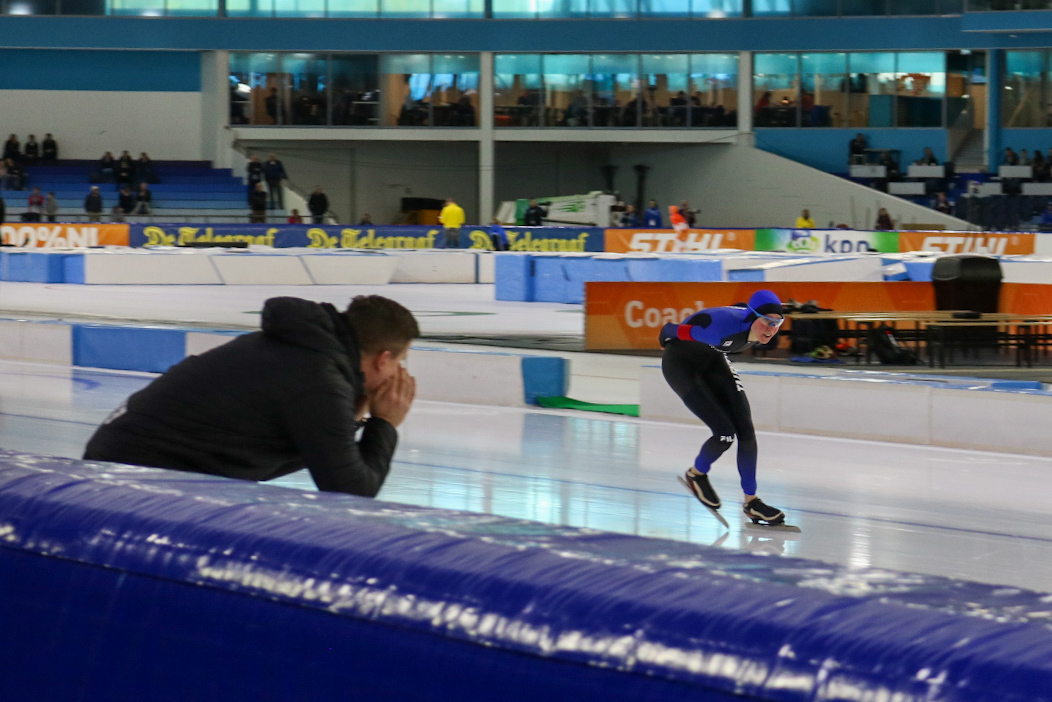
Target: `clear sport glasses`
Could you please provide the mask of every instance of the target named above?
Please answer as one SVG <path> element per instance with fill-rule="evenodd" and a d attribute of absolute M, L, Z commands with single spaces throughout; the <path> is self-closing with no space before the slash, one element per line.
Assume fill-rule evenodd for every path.
<path fill-rule="evenodd" d="M 765 324 L 770 328 L 778 329 L 785 321 L 784 317 L 773 317 L 761 314 L 750 307 L 747 308 L 760 319 L 764 320 Z"/>

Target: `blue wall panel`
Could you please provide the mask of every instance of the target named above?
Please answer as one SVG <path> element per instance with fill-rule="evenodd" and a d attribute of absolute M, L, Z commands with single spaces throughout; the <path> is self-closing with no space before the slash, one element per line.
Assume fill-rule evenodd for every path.
<path fill-rule="evenodd" d="M 0 65 L 7 68 L 0 72 L 0 90 L 57 90 L 198 92 L 201 88 L 200 55 L 195 52 L 131 51 L 90 51 L 20 50 L 0 49 Z M 46 34 L 34 38 L 37 44 L 48 43 Z"/>
<path fill-rule="evenodd" d="M 864 128 L 842 129 L 783 129 L 761 128 L 756 130 L 755 147 L 828 172 L 845 173 L 848 169 L 848 143 L 858 133 L 863 133 L 867 138 L 870 148 L 900 149 L 903 168 L 921 157 L 926 146 L 931 148 L 941 163 L 946 159 L 947 139 L 945 130 L 933 128 L 868 129 Z"/>

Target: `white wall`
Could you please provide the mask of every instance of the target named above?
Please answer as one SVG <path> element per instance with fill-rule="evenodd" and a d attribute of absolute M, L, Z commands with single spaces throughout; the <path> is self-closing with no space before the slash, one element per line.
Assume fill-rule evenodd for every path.
<path fill-rule="evenodd" d="M 147 152 L 153 160 L 183 160 L 200 158 L 202 150 L 202 97 L 200 92 L 147 92 L 4 90 L 0 92 L 0 123 L 4 135 L 15 133 L 23 144 L 28 134 L 33 134 L 42 142 L 45 133 L 52 133 L 59 144 L 59 157 L 65 159 L 99 159 L 107 149 L 118 156 L 121 150 L 127 150 L 137 157 L 140 152 Z"/>
<path fill-rule="evenodd" d="M 699 208 L 698 227 L 724 227 L 793 226 L 802 209 L 807 208 L 819 227 L 843 223 L 858 229 L 872 229 L 879 207 L 886 207 L 897 226 L 910 223 L 939 224 L 953 230 L 972 230 L 977 228 L 966 222 L 750 146 L 720 145 L 651 145 L 644 146 L 612 147 L 612 162 L 621 166 L 618 173 L 629 174 L 634 163 L 652 166 L 647 177 L 647 197 L 657 199 L 667 219 L 667 206 L 687 199 L 692 208 Z M 627 202 L 629 193 L 635 193 L 633 186 L 622 190 Z"/>
<path fill-rule="evenodd" d="M 606 144 L 540 143 L 498 143 L 495 148 L 495 203 L 523 198 L 580 194 L 606 188 L 601 167 L 609 163 L 610 146 Z M 634 174 L 630 166 L 618 169 L 614 188 L 621 190 L 625 198 L 635 193 Z"/>

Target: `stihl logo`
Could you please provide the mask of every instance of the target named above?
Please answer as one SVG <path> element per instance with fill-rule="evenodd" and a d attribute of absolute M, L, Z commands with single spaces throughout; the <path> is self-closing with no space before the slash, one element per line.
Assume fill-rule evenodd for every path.
<path fill-rule="evenodd" d="M 629 244 L 629 251 L 647 253 L 651 252 L 664 253 L 676 253 L 706 251 L 721 248 L 723 241 L 723 233 L 689 231 L 681 238 L 679 232 L 638 232 L 633 235 Z"/>
<path fill-rule="evenodd" d="M 1005 251 L 1009 240 L 1008 237 L 962 236 L 930 236 L 925 238 L 922 244 L 922 250 L 943 252 L 952 254 L 957 253 L 968 253 L 1002 255 Z"/>

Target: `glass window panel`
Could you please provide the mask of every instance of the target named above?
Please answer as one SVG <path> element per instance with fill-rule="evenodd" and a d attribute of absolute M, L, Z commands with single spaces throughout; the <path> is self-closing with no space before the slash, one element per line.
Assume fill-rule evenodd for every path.
<path fill-rule="evenodd" d="M 57 14 L 57 0 L 10 0 L 7 5 L 7 10 L 6 14 L 27 16 L 32 15 L 53 15 Z"/>
<path fill-rule="evenodd" d="M 637 0 L 590 0 L 590 17 L 634 17 L 637 13 Z"/>
<path fill-rule="evenodd" d="M 540 54 L 497 54 L 494 59 L 494 123 L 496 127 L 539 126 L 544 102 L 544 92 L 542 78 L 542 63 Z"/>
<path fill-rule="evenodd" d="M 803 127 L 847 127 L 846 53 L 817 53 L 801 55 L 801 122 Z"/>
<path fill-rule="evenodd" d="M 326 0 L 274 0 L 275 16 L 280 17 L 288 17 L 321 18 L 325 17 L 326 4 Z"/>
<path fill-rule="evenodd" d="M 640 0 L 640 13 L 645 16 L 650 17 L 671 17 L 681 16 L 686 17 L 690 15 L 690 0 Z"/>
<path fill-rule="evenodd" d="M 165 8 L 165 4 L 164 0 L 109 0 L 109 10 L 108 14 L 116 16 L 152 16 L 159 17 L 164 15 Z"/>
<path fill-rule="evenodd" d="M 331 62 L 332 100 L 332 124 L 337 125 L 362 126 L 376 126 L 379 122 L 379 56 L 374 54 L 337 54 L 332 56 Z"/>
<path fill-rule="evenodd" d="M 99 16 L 107 13 L 106 0 L 63 0 L 59 6 L 60 14 L 67 15 L 92 16 Z"/>
<path fill-rule="evenodd" d="M 492 0 L 492 9 L 493 17 L 501 19 L 516 18 L 536 18 L 538 10 L 538 3 L 534 0 Z"/>
<path fill-rule="evenodd" d="M 481 18 L 484 14 L 484 0 L 433 0 L 432 12 L 434 17 L 439 18 Z"/>
<path fill-rule="evenodd" d="M 895 15 L 930 15 L 939 13 L 939 0 L 888 0 L 890 14 Z"/>
<path fill-rule="evenodd" d="M 405 17 L 410 18 L 429 17 L 431 14 L 431 0 L 380 0 L 380 15 L 384 17 Z"/>
<path fill-rule="evenodd" d="M 226 12 L 228 17 L 273 17 L 275 0 L 227 0 L 226 5 Z"/>
<path fill-rule="evenodd" d="M 380 123 L 384 126 L 427 126 L 431 124 L 430 112 L 432 87 L 431 56 L 427 54 L 383 54 L 380 59 Z"/>
<path fill-rule="evenodd" d="M 1011 51 L 1006 53 L 1006 72 L 1002 95 L 1002 118 L 1004 127 L 1042 127 L 1046 125 L 1043 93 L 1044 89 L 1046 69 L 1046 51 Z"/>
<path fill-rule="evenodd" d="M 838 0 L 792 0 L 793 4 L 793 12 L 794 16 L 803 17 L 835 16 L 839 14 Z"/>
<path fill-rule="evenodd" d="M 841 4 L 841 14 L 844 16 L 881 16 L 887 14 L 886 0 L 840 0 Z"/>
<path fill-rule="evenodd" d="M 598 54 L 593 56 L 592 64 L 593 96 L 592 94 L 593 126 L 615 127 L 638 126 L 643 108 L 638 99 L 639 85 L 639 57 L 635 54 Z"/>
<path fill-rule="evenodd" d="M 789 127 L 798 126 L 797 113 L 798 89 L 798 54 L 771 54 L 761 53 L 754 56 L 754 78 L 755 118 L 754 123 L 756 127 Z"/>
<path fill-rule="evenodd" d="M 848 58 L 849 69 L 848 122 L 850 127 L 891 127 L 893 123 L 895 84 L 895 54 L 889 52 L 849 53 Z"/>
<path fill-rule="evenodd" d="M 586 55 L 545 55 L 542 62 L 545 97 L 542 126 L 585 127 L 590 125 L 592 83 L 590 77 L 590 57 Z"/>
<path fill-rule="evenodd" d="M 378 17 L 380 0 L 328 0 L 327 7 L 327 16 L 331 18 L 362 17 Z"/>
<path fill-rule="evenodd" d="M 690 109 L 688 115 L 691 127 L 718 127 L 729 128 L 737 126 L 738 72 L 738 56 L 734 54 L 695 54 L 690 57 L 691 68 L 690 77 Z"/>
<path fill-rule="evenodd" d="M 699 18 L 711 18 L 740 17 L 743 15 L 742 4 L 742 0 L 692 0 L 692 16 Z"/>
<path fill-rule="evenodd" d="M 433 79 L 432 100 L 433 126 L 476 126 L 477 122 L 478 100 L 479 54 L 439 54 L 432 57 L 432 69 Z"/>
<path fill-rule="evenodd" d="M 775 17 L 777 16 L 786 17 L 791 16 L 791 0 L 753 0 L 753 17 Z"/>
<path fill-rule="evenodd" d="M 940 127 L 943 123 L 943 107 L 945 91 L 945 54 L 941 52 L 902 52 L 897 55 L 897 70 L 895 76 L 898 99 L 896 110 L 896 126 L 921 127 Z"/>
<path fill-rule="evenodd" d="M 283 114 L 288 116 L 288 123 L 295 125 L 326 125 L 328 121 L 328 61 L 324 54 L 295 53 L 282 55 L 281 60 L 282 71 L 287 81 L 282 92 Z"/>
<path fill-rule="evenodd" d="M 166 12 L 168 16 L 216 16 L 218 13 L 218 0 L 167 0 Z"/>
<path fill-rule="evenodd" d="M 279 96 L 282 83 L 282 75 L 279 68 L 279 56 L 274 53 L 230 53 L 231 102 L 230 107 L 230 124 L 272 125 L 278 123 Z"/>
<path fill-rule="evenodd" d="M 690 57 L 686 54 L 644 54 L 641 58 L 642 71 L 645 94 L 645 105 L 642 126 L 663 127 L 688 127 L 688 109 L 690 93 Z"/>

